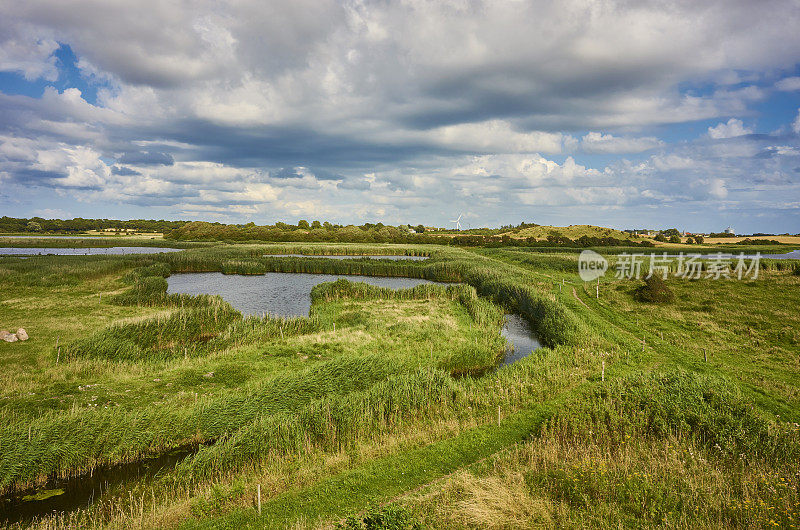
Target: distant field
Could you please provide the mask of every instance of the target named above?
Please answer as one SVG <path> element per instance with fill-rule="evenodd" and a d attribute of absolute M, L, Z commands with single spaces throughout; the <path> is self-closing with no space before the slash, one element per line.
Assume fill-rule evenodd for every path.
<path fill-rule="evenodd" d="M 628 239 L 637 241 L 641 239 L 619 230 L 591 225 L 572 225 L 565 227 L 561 227 L 541 225 L 536 227 L 526 228 L 516 233 L 509 233 L 510 236 L 516 238 L 523 238 L 534 237 L 538 239 L 545 239 L 550 235 L 555 235 L 564 236 L 574 240 L 582 236 L 603 238 L 601 237 L 613 237 L 619 239 Z"/>
<path fill-rule="evenodd" d="M 681 244 L 655 241 L 653 238 L 646 238 L 657 246 L 662 247 L 687 248 L 693 248 L 698 249 L 704 247 L 709 247 L 717 245 L 731 245 L 735 246 L 737 243 L 746 239 L 755 240 L 768 240 L 777 241 L 781 244 L 792 245 L 800 245 L 800 237 L 796 236 L 760 236 L 756 237 L 712 238 L 705 237 L 702 245 L 684 243 L 687 238 L 683 236 Z"/>
<path fill-rule="evenodd" d="M 775 240 L 781 243 L 788 244 L 800 244 L 800 236 L 758 236 L 748 238 L 744 237 L 726 238 L 705 238 L 704 243 L 713 244 L 722 243 L 720 244 L 731 243 L 736 243 L 745 239 L 760 239 Z"/>

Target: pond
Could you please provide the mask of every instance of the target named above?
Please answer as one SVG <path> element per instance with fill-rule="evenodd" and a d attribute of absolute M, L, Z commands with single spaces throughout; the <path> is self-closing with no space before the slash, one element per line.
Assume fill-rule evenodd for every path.
<path fill-rule="evenodd" d="M 140 254 L 150 254 L 182 251 L 183 249 L 168 248 L 162 247 L 115 247 L 73 248 L 28 248 L 0 247 L 0 256 L 20 256 L 43 255 L 117 255 Z"/>
<path fill-rule="evenodd" d="M 375 259 L 398 260 L 408 260 L 419 261 L 428 259 L 428 256 L 391 255 L 319 255 L 297 254 L 265 254 L 264 257 L 291 257 L 314 258 L 336 259 L 340 260 L 349 259 L 360 259 L 364 258 Z"/>
<path fill-rule="evenodd" d="M 514 314 L 506 315 L 504 324 L 501 330 L 501 335 L 506 339 L 507 345 L 502 365 L 512 364 L 531 354 L 531 352 L 541 347 L 541 345 L 533 333 L 528 322 L 522 316 Z"/>
<path fill-rule="evenodd" d="M 267 273 L 263 275 L 226 275 L 216 272 L 175 274 L 167 278 L 169 294 L 178 293 L 195 295 L 202 294 L 219 295 L 245 316 L 268 314 L 281 317 L 300 317 L 308 316 L 311 304 L 310 291 L 317 284 L 344 279 L 354 282 L 363 282 L 371 285 L 396 289 L 409 288 L 424 284 L 443 283 L 410 278 L 294 273 Z"/>

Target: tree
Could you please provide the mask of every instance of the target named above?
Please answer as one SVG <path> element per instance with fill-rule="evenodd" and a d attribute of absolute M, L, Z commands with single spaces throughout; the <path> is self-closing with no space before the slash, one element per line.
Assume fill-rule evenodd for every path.
<path fill-rule="evenodd" d="M 311 223 L 311 228 L 316 229 L 321 228 L 322 225 L 321 225 L 320 221 L 316 220 Z"/>
<path fill-rule="evenodd" d="M 419 224 L 415 229 L 416 232 L 419 233 L 424 233 L 425 231 L 425 227 L 421 224 Z"/>
<path fill-rule="evenodd" d="M 681 243 L 681 239 L 680 236 L 676 235 L 671 235 L 669 238 L 669 243 L 677 244 Z"/>
<path fill-rule="evenodd" d="M 689 236 L 688 238 L 687 236 L 686 243 L 689 244 L 693 244 L 695 243 L 695 239 L 694 241 L 693 237 Z"/>
<path fill-rule="evenodd" d="M 40 223 L 34 221 L 30 221 L 26 226 L 26 230 L 30 232 L 40 232 L 42 231 L 42 227 Z"/>
<path fill-rule="evenodd" d="M 695 242 L 698 244 L 702 244 L 704 240 L 704 236 L 698 234 L 694 236 Z"/>
<path fill-rule="evenodd" d="M 654 238 L 655 241 L 664 242 L 668 241 L 667 240 L 665 236 L 661 233 L 658 233 Z"/>
<path fill-rule="evenodd" d="M 310 227 L 309 222 L 306 220 L 300 220 L 298 223 L 298 228 L 308 230 Z"/>
<path fill-rule="evenodd" d="M 645 279 L 645 284 L 635 290 L 634 297 L 641 302 L 656 303 L 669 303 L 673 301 L 675 297 L 673 293 L 661 276 L 655 275 Z"/>

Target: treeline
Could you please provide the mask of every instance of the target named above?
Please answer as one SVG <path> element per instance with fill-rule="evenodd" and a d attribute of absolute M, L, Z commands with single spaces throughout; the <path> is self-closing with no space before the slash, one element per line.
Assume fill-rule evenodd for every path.
<path fill-rule="evenodd" d="M 608 237 L 582 236 L 574 240 L 564 236 L 549 235 L 546 239 L 538 240 L 532 237 L 526 238 L 514 238 L 507 236 L 495 237 L 469 236 L 453 236 L 449 243 L 456 246 L 471 247 L 483 246 L 488 248 L 503 247 L 557 247 L 580 248 L 613 246 L 638 247 L 654 247 L 653 243 L 647 240 L 639 242 Z"/>
<path fill-rule="evenodd" d="M 102 219 L 92 219 L 76 218 L 67 220 L 55 219 L 45 219 L 40 217 L 24 218 L 16 218 L 4 216 L 0 218 L 0 233 L 19 233 L 23 232 L 36 233 L 81 233 L 91 230 L 123 230 L 144 232 L 165 233 L 183 226 L 188 221 L 148 220 L 144 219 L 126 220 Z"/>
<path fill-rule="evenodd" d="M 442 244 L 447 242 L 443 238 L 405 228 L 384 225 L 380 223 L 359 226 L 351 225 L 344 226 L 327 223 L 301 221 L 297 226 L 284 223 L 262 226 L 251 223 L 245 225 L 225 224 L 196 221 L 188 223 L 165 235 L 168 239 L 202 241 L 260 241 L 283 242 L 329 242 Z"/>
<path fill-rule="evenodd" d="M 599 246 L 638 246 L 649 247 L 654 245 L 649 240 L 638 243 L 628 240 L 622 240 L 611 237 L 597 237 L 583 236 L 575 240 L 562 236 L 551 235 L 541 241 L 534 238 L 513 238 L 509 236 L 474 234 L 465 235 L 420 233 L 401 227 L 386 226 L 380 223 L 359 226 L 351 225 L 346 226 L 315 223 L 311 225 L 301 222 L 298 227 L 281 223 L 271 226 L 258 226 L 253 223 L 245 225 L 228 225 L 219 223 L 199 222 L 191 222 L 165 235 L 167 239 L 198 241 L 250 241 L 355 243 L 446 244 L 463 247 L 494 247 L 506 246 L 529 247 L 549 247 L 556 246 L 577 248 Z"/>

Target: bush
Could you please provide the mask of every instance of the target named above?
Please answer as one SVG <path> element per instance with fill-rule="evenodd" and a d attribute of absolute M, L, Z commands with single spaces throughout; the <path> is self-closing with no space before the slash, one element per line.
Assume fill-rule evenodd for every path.
<path fill-rule="evenodd" d="M 407 509 L 401 506 L 391 505 L 383 507 L 373 506 L 369 507 L 363 517 L 353 516 L 348 517 L 345 522 L 337 525 L 337 528 L 348 530 L 396 530 L 419 529 L 423 528 Z"/>
<path fill-rule="evenodd" d="M 635 298 L 641 302 L 654 303 L 671 303 L 674 299 L 674 294 L 663 279 L 659 276 L 653 275 L 645 280 L 645 284 L 637 289 L 635 293 Z"/>

